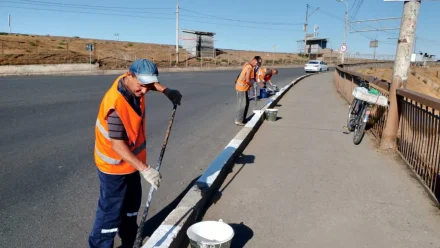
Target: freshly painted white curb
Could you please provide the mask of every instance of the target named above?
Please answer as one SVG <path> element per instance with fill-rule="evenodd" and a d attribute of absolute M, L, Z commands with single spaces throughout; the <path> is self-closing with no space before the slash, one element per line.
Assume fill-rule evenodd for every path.
<path fill-rule="evenodd" d="M 264 111 L 269 108 L 272 108 L 291 87 L 304 78 L 311 75 L 303 75 L 284 87 L 275 95 L 270 98 L 262 109 L 254 111 L 254 116 L 238 133 L 220 153 L 214 160 L 202 175 L 183 198 L 175 210 L 172 211 L 155 231 L 147 242 L 141 248 L 169 248 L 181 230 L 185 231 L 183 227 L 191 214 L 195 213 L 196 219 L 205 204 L 198 206 L 204 196 L 202 193 L 208 191 L 224 168 L 232 160 L 234 160 L 238 150 L 243 149 L 249 143 L 249 139 L 257 129 L 263 120 Z"/>

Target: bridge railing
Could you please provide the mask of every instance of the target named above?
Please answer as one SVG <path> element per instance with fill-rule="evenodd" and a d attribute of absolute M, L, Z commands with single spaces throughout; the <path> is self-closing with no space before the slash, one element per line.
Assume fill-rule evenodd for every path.
<path fill-rule="evenodd" d="M 413 171 L 430 195 L 437 203 L 440 199 L 440 114 L 440 100 L 414 91 L 402 88 L 397 90 L 398 107 L 400 122 L 397 143 L 397 152 Z M 359 86 L 361 80 L 370 82 L 370 86 L 378 90 L 380 94 L 389 97 L 389 92 L 390 82 L 367 75 L 361 74 L 352 70 L 353 67 L 347 66 L 337 66 L 334 75 L 334 83 L 337 90 L 348 103 L 351 103 L 353 99 L 352 92 L 355 87 Z M 381 140 L 388 113 L 387 107 L 375 106 L 372 110 L 371 117 L 369 121 L 370 130 L 379 142 Z"/>

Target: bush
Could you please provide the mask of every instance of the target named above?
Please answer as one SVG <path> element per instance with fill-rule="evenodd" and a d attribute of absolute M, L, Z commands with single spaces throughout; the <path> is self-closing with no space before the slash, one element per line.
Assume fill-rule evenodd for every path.
<path fill-rule="evenodd" d="M 60 46 L 58 46 L 57 49 L 64 49 L 64 47 Z"/>
<path fill-rule="evenodd" d="M 29 45 L 33 46 L 37 46 L 38 45 L 34 42 L 29 42 Z"/>
<path fill-rule="evenodd" d="M 60 45 L 65 45 L 64 40 L 63 40 L 58 43 Z"/>
<path fill-rule="evenodd" d="M 8 35 L 8 33 L 4 32 L 0 32 L 0 35 Z"/>
<path fill-rule="evenodd" d="M 128 43 L 128 46 L 131 47 L 135 44 L 132 43 Z"/>
<path fill-rule="evenodd" d="M 427 80 L 425 79 L 421 80 L 426 84 L 427 84 Z"/>

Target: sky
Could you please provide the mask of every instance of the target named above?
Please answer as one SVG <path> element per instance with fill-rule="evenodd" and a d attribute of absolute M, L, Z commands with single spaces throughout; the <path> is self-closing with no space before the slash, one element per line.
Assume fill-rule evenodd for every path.
<path fill-rule="evenodd" d="M 215 32 L 215 48 L 266 51 L 287 52 L 298 52 L 297 41 L 304 38 L 303 25 L 305 21 L 306 5 L 309 4 L 309 26 L 308 33 L 313 33 L 313 25 L 318 25 L 318 38 L 329 38 L 329 48 L 338 49 L 343 44 L 345 3 L 334 0 L 219 0 L 180 0 L 180 30 L 186 29 Z M 115 33 L 119 33 L 119 40 L 164 44 L 175 44 L 176 26 L 176 0 L 123 0 L 0 0 L 0 32 L 9 32 L 8 15 L 11 14 L 11 27 L 13 33 L 23 33 L 40 35 L 67 36 L 78 36 L 83 38 L 106 39 L 115 40 Z M 416 50 L 436 55 L 440 59 L 440 34 L 438 24 L 440 20 L 440 0 L 424 0 L 421 5 L 417 28 Z M 348 26 L 347 35 L 347 53 L 373 54 L 373 49 L 368 47 L 370 39 L 376 39 L 380 42 L 376 52 L 379 55 L 395 55 L 399 30 L 375 32 L 362 32 L 352 33 Z M 403 9 L 403 2 L 386 2 L 382 0 L 347 0 L 350 21 L 395 17 L 401 17 Z M 400 20 L 386 20 L 379 23 L 370 22 L 353 25 L 351 31 L 380 27 L 399 28 Z"/>

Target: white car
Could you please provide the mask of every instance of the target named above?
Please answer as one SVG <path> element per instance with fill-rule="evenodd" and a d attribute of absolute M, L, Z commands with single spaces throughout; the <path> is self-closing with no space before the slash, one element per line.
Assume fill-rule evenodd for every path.
<path fill-rule="evenodd" d="M 320 72 L 327 71 L 329 70 L 328 66 L 325 62 L 317 60 L 312 60 L 308 62 L 307 62 L 304 68 L 305 72 Z"/>

